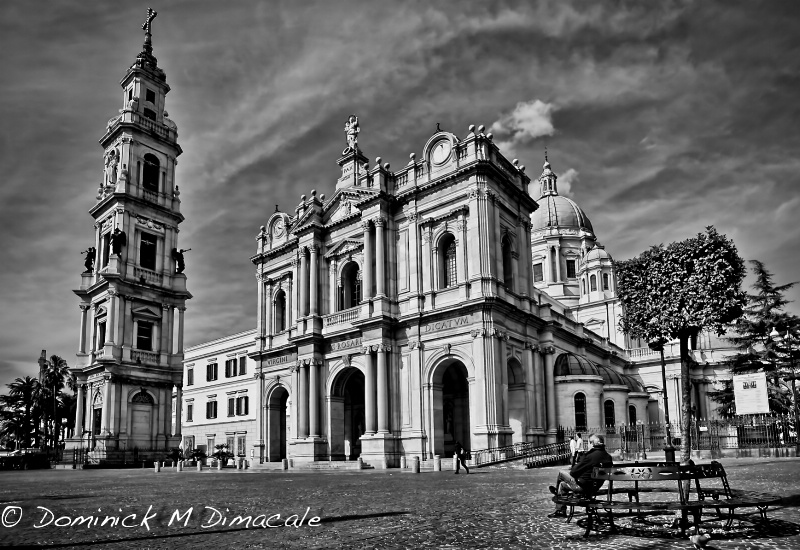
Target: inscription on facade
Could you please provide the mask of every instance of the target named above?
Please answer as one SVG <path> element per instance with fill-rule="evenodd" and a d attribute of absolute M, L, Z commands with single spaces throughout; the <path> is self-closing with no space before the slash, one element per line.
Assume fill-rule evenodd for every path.
<path fill-rule="evenodd" d="M 285 356 L 280 356 L 267 359 L 264 362 L 264 366 L 271 366 L 290 362 L 289 361 L 290 357 L 289 355 L 283 355 Z"/>
<path fill-rule="evenodd" d="M 340 341 L 341 342 L 332 342 L 329 346 L 331 352 L 336 351 L 353 348 L 360 347 L 362 344 L 362 338 L 358 337 L 353 339 Z"/>
<path fill-rule="evenodd" d="M 470 316 L 463 316 L 454 319 L 450 319 L 427 324 L 423 329 L 423 333 L 429 333 L 461 326 L 465 326 L 469 324 L 470 320 Z"/>

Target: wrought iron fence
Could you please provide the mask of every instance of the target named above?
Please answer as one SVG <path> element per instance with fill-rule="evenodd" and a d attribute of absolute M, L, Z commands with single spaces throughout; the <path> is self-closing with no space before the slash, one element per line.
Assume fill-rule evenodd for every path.
<path fill-rule="evenodd" d="M 542 446 L 532 442 L 523 442 L 507 446 L 489 449 L 484 449 L 471 452 L 471 457 L 470 464 L 476 466 L 506 461 L 521 458 L 527 458 L 531 462 L 536 464 L 561 460 L 566 460 L 569 456 L 569 445 L 566 441 Z"/>
<path fill-rule="evenodd" d="M 797 432 L 792 415 L 747 415 L 728 419 L 707 420 L 703 419 L 691 421 L 690 430 L 690 441 L 692 450 L 736 449 L 741 448 L 768 448 L 795 447 L 797 439 Z M 557 433 L 557 442 L 568 441 L 576 431 L 580 433 L 587 448 L 589 436 L 594 433 L 604 435 L 607 451 L 615 452 L 637 453 L 641 451 L 662 450 L 666 442 L 667 426 L 663 423 L 645 423 L 633 425 L 623 425 L 576 429 L 572 427 L 559 427 Z M 683 441 L 682 425 L 670 422 L 669 431 L 674 446 L 679 447 Z"/>

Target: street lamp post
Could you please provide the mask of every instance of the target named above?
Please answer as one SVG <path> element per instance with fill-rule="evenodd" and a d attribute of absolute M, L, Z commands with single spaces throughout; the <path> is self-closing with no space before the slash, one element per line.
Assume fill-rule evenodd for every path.
<path fill-rule="evenodd" d="M 664 354 L 664 345 L 666 342 L 663 338 L 647 344 L 652 350 L 660 352 L 663 397 L 664 401 L 664 408 L 666 428 L 666 443 L 664 447 L 665 457 L 666 462 L 675 462 L 675 449 L 672 443 L 672 439 L 670 431 L 670 421 L 669 414 L 668 397 L 666 379 L 666 364 Z"/>
<path fill-rule="evenodd" d="M 784 341 L 788 347 L 791 375 L 787 377 L 791 380 L 792 397 L 794 417 L 795 439 L 795 444 L 796 456 L 800 456 L 800 411 L 798 411 L 796 384 L 796 377 L 792 343 L 796 340 L 787 328 L 786 335 L 782 337 L 777 330 L 773 327 L 769 337 L 775 341 Z"/>

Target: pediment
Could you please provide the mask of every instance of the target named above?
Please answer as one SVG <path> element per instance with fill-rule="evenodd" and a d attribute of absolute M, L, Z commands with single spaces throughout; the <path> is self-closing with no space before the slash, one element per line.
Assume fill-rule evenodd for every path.
<path fill-rule="evenodd" d="M 155 308 L 148 306 L 143 306 L 139 307 L 132 308 L 133 315 L 141 317 L 147 317 L 157 319 L 161 318 L 160 312 Z"/>
<path fill-rule="evenodd" d="M 606 323 L 605 319 L 594 318 L 590 318 L 590 319 L 582 323 L 586 326 L 598 325 L 602 325 Z"/>
<path fill-rule="evenodd" d="M 357 205 L 365 199 L 376 195 L 376 190 L 355 187 L 337 190 L 324 207 L 323 212 L 323 224 L 334 223 L 349 216 L 361 212 Z"/>
<path fill-rule="evenodd" d="M 363 242 L 357 239 L 347 238 L 340 241 L 326 252 L 324 256 L 326 258 L 333 258 L 355 253 L 363 249 Z"/>

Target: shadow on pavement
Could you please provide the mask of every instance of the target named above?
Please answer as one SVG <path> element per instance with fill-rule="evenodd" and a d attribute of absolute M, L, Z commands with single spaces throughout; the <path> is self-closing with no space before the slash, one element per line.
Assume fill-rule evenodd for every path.
<path fill-rule="evenodd" d="M 259 527 L 243 527 L 233 529 L 197 530 L 187 532 L 158 535 L 142 536 L 79 542 L 72 541 L 68 543 L 60 543 L 36 545 L 36 548 L 62 548 L 66 547 L 95 546 L 105 547 L 118 543 L 127 543 L 137 541 L 151 541 L 159 539 L 171 539 L 201 535 L 234 533 L 244 531 L 254 531 L 263 528 Z M 339 522 L 389 516 L 407 515 L 411 513 L 407 511 L 398 511 L 394 512 L 387 512 L 368 514 L 360 514 L 326 517 L 321 518 L 320 525 L 322 526 L 328 523 Z"/>

